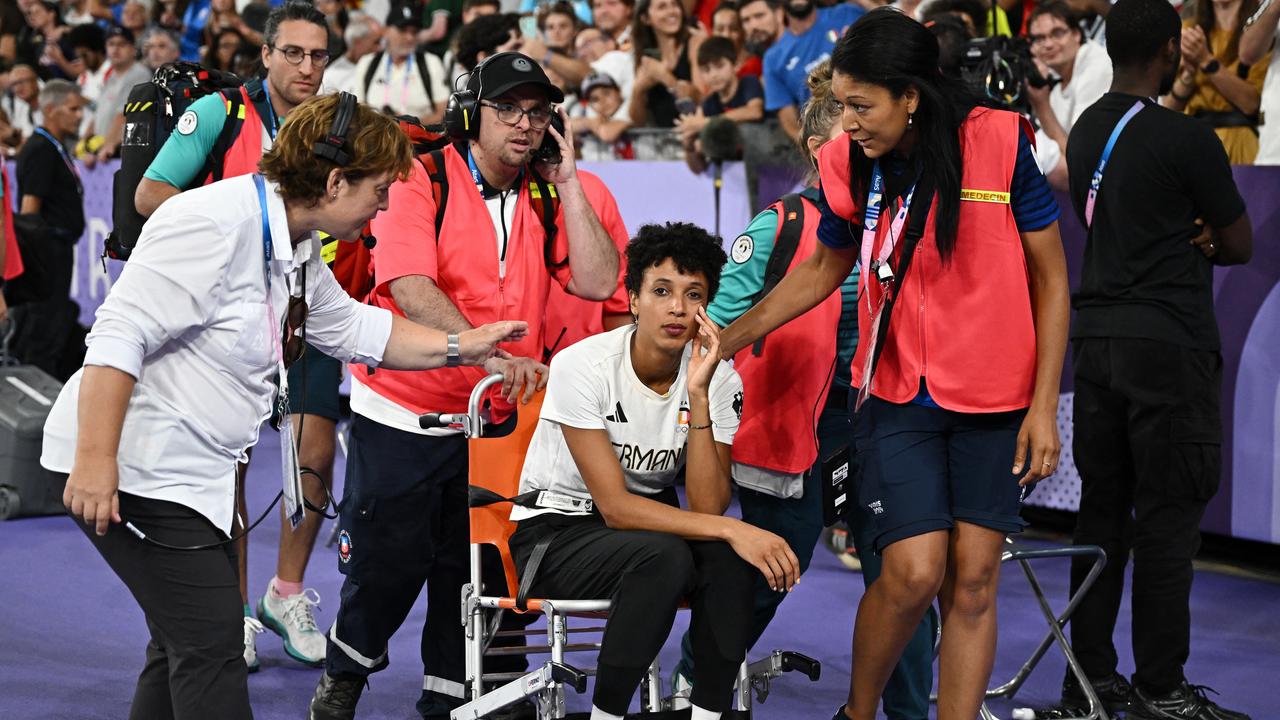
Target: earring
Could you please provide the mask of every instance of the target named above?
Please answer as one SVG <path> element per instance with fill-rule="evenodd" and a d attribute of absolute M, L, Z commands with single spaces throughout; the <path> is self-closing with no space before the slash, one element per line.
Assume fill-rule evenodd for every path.
<path fill-rule="evenodd" d="M 913 113 L 909 113 L 906 125 L 908 129 L 913 128 Z"/>
<path fill-rule="evenodd" d="M 331 198 L 334 200 L 338 199 L 337 198 L 337 193 L 336 191 L 331 194 Z"/>

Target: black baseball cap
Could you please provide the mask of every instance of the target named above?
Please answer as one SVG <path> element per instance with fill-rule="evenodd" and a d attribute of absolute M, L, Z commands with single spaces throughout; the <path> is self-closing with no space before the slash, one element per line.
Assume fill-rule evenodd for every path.
<path fill-rule="evenodd" d="M 551 102 L 556 103 L 564 102 L 564 92 L 551 82 L 542 68 L 529 57 L 519 52 L 510 51 L 496 54 L 484 60 L 473 72 L 468 82 L 468 89 L 477 93 L 479 99 L 491 99 L 502 95 L 517 87 L 525 85 L 535 85 L 545 89 Z"/>
<path fill-rule="evenodd" d="M 408 27 L 420 28 L 422 24 L 421 6 L 413 1 L 395 3 L 388 14 L 385 25 L 389 27 L 403 28 Z"/>
<path fill-rule="evenodd" d="M 118 37 L 123 39 L 131 45 L 136 45 L 136 40 L 133 33 L 130 29 L 120 26 L 112 26 L 105 32 L 105 40 L 109 40 Z"/>
<path fill-rule="evenodd" d="M 583 82 L 578 96 L 583 99 L 588 99 L 592 90 L 601 87 L 607 87 L 619 89 L 619 85 L 610 74 L 597 72 L 588 75 Z"/>

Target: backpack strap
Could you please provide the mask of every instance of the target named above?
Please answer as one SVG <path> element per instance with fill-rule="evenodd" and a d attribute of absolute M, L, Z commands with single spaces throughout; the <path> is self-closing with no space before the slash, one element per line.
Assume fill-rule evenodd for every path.
<path fill-rule="evenodd" d="M 752 306 L 757 304 L 774 289 L 786 274 L 796 254 L 803 229 L 805 209 L 800 194 L 793 193 L 785 196 L 775 205 L 780 213 L 780 225 L 771 254 L 766 266 L 764 282 L 761 288 L 752 299 Z M 762 353 L 766 335 L 759 338 L 752 346 L 752 355 L 759 357 Z"/>
<path fill-rule="evenodd" d="M 445 165 L 444 148 L 438 148 L 428 153 L 417 156 L 427 174 L 437 206 L 435 219 L 434 223 L 438 241 L 444 218 L 449 196 L 449 183 Z"/>
<path fill-rule="evenodd" d="M 362 83 L 363 91 L 363 100 L 367 102 L 369 90 L 374 76 L 384 56 L 384 51 L 380 50 L 373 55 L 365 72 Z"/>
<path fill-rule="evenodd" d="M 425 53 L 420 52 L 416 52 L 414 56 L 416 65 L 422 82 L 425 93 L 430 105 L 434 107 L 435 103 L 433 94 L 431 88 L 430 74 L 427 66 Z"/>
<path fill-rule="evenodd" d="M 568 256 L 558 261 L 554 258 L 554 247 L 558 232 L 556 221 L 560 203 L 555 185 L 545 180 L 530 166 L 529 194 L 531 205 L 538 216 L 544 229 L 544 263 L 548 270 L 554 270 L 568 265 Z"/>

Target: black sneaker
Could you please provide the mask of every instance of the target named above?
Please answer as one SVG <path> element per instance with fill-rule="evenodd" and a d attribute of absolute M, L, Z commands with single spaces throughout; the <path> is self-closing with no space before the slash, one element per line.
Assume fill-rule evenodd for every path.
<path fill-rule="evenodd" d="M 1117 712 L 1128 712 L 1134 705 L 1134 689 L 1126 678 L 1118 673 L 1113 673 L 1111 677 L 1098 680 L 1091 680 L 1090 684 L 1109 715 L 1113 715 Z M 1075 713 L 1088 713 L 1089 703 L 1074 673 L 1069 672 L 1064 681 L 1062 690 L 1061 709 Z"/>
<path fill-rule="evenodd" d="M 309 720 L 354 720 L 357 702 L 367 683 L 367 679 L 359 676 L 335 677 L 325 672 L 321 677 L 311 701 L 308 716 Z"/>
<path fill-rule="evenodd" d="M 1205 690 L 1219 694 L 1211 688 L 1199 685 L 1191 685 L 1184 681 L 1176 690 L 1163 696 L 1149 697 L 1139 689 L 1135 690 L 1133 707 L 1128 716 L 1131 720 L 1251 720 L 1249 715 L 1225 709 L 1208 699 Z"/>
<path fill-rule="evenodd" d="M 846 705 L 842 705 L 834 714 L 832 720 L 849 720 L 849 719 L 845 712 Z"/>

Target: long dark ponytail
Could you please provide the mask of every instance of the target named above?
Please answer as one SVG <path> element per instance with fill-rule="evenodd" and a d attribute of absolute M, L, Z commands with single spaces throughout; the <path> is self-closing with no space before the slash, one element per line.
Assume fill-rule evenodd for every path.
<path fill-rule="evenodd" d="M 860 81 L 884 87 L 897 99 L 910 88 L 916 88 L 920 100 L 911 122 L 917 136 L 914 152 L 923 173 L 932 178 L 937 195 L 935 238 L 938 249 L 945 261 L 954 250 L 957 232 L 963 162 L 959 128 L 979 99 L 958 80 L 946 77 L 939 70 L 939 46 L 933 34 L 921 24 L 895 9 L 885 7 L 868 12 L 850 28 L 836 46 L 831 58 L 832 70 Z M 865 198 L 872 164 L 859 147 L 853 144 L 851 151 L 852 192 L 855 198 Z"/>

